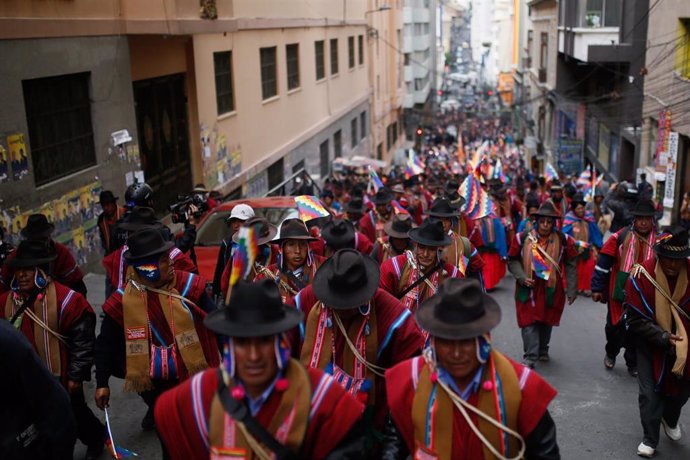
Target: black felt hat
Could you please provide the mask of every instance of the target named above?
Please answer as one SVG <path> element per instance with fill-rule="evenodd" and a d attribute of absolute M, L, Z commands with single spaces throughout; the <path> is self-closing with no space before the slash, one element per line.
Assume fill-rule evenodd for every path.
<path fill-rule="evenodd" d="M 448 198 L 443 197 L 441 198 L 436 198 L 433 202 L 431 207 L 427 213 L 429 216 L 436 217 L 453 217 L 458 216 L 461 214 L 459 210 L 453 206 Z"/>
<path fill-rule="evenodd" d="M 231 337 L 257 337 L 273 335 L 288 331 L 301 323 L 303 316 L 301 311 L 293 307 L 283 304 L 278 287 L 274 281 L 265 279 L 257 282 L 251 282 L 240 280 L 231 288 L 229 303 L 222 308 L 211 313 L 204 319 L 204 325 L 213 332 Z"/>
<path fill-rule="evenodd" d="M 159 229 L 149 226 L 147 226 L 129 235 L 127 241 L 128 250 L 124 254 L 125 259 L 129 262 L 133 262 L 144 259 L 167 252 L 174 246 L 174 242 L 165 240 Z"/>
<path fill-rule="evenodd" d="M 276 243 L 281 243 L 287 240 L 298 240 L 313 241 L 317 240 L 310 233 L 305 223 L 301 219 L 295 218 L 287 219 L 281 224 L 278 238 L 272 241 Z"/>
<path fill-rule="evenodd" d="M 573 209 L 579 204 L 586 205 L 586 202 L 582 193 L 579 192 L 575 194 L 571 200 L 571 206 Z"/>
<path fill-rule="evenodd" d="M 345 219 L 335 218 L 325 224 L 321 230 L 321 236 L 326 242 L 328 246 L 336 250 L 347 248 L 354 248 L 355 240 L 355 229 L 353 224 Z"/>
<path fill-rule="evenodd" d="M 388 188 L 383 188 L 378 191 L 372 199 L 372 201 L 375 205 L 379 205 L 390 204 L 393 199 L 395 198 Z"/>
<path fill-rule="evenodd" d="M 54 225 L 47 220 L 47 217 L 43 214 L 32 214 L 28 217 L 26 226 L 20 232 L 21 236 L 26 239 L 48 239 L 55 229 Z"/>
<path fill-rule="evenodd" d="M 663 257 L 677 259 L 687 259 L 690 255 L 689 235 L 687 230 L 680 226 L 675 225 L 673 226 L 665 227 L 662 234 L 657 239 L 654 249 L 658 256 Z"/>
<path fill-rule="evenodd" d="M 437 293 L 422 303 L 416 314 L 416 319 L 420 327 L 432 336 L 450 340 L 461 340 L 475 338 L 491 331 L 501 321 L 501 310 L 499 304 L 489 295 L 484 293 L 478 280 L 468 278 L 466 279 L 448 279 L 442 283 Z"/>
<path fill-rule="evenodd" d="M 409 238 L 408 232 L 412 229 L 412 220 L 409 214 L 400 214 L 394 216 L 392 220 L 389 221 L 384 224 L 384 231 L 389 237 L 405 239 Z"/>
<path fill-rule="evenodd" d="M 344 211 L 348 213 L 357 214 L 363 214 L 367 211 L 367 207 L 364 203 L 362 198 L 356 197 L 358 198 L 353 198 L 344 205 Z"/>
<path fill-rule="evenodd" d="M 57 255 L 49 242 L 44 240 L 24 240 L 19 243 L 15 253 L 15 257 L 10 259 L 6 262 L 9 267 L 19 268 L 22 267 L 33 267 L 51 262 L 56 259 Z"/>
<path fill-rule="evenodd" d="M 413 242 L 427 246 L 438 247 L 451 245 L 452 240 L 444 230 L 442 222 L 436 219 L 430 219 L 428 218 L 423 221 L 422 225 L 409 231 L 408 234 L 410 238 Z"/>
<path fill-rule="evenodd" d="M 123 229 L 129 231 L 135 231 L 147 226 L 161 226 L 162 224 L 157 218 L 153 209 L 149 207 L 139 206 L 135 206 L 125 218 L 118 226 Z"/>
<path fill-rule="evenodd" d="M 546 200 L 541 204 L 536 212 L 531 215 L 538 217 L 543 217 L 560 218 L 562 217 L 551 200 Z"/>
<path fill-rule="evenodd" d="M 99 198 L 99 204 L 115 203 L 118 199 L 119 197 L 114 196 L 113 192 L 109 190 L 105 190 L 100 193 Z"/>
<path fill-rule="evenodd" d="M 634 217 L 652 217 L 656 215 L 656 210 L 654 204 L 651 200 L 641 200 L 636 202 L 631 212 Z"/>
<path fill-rule="evenodd" d="M 380 275 L 380 270 L 376 261 L 370 257 L 362 254 L 354 249 L 342 249 L 338 251 L 321 266 L 314 277 L 312 287 L 315 297 L 327 306 L 337 309 L 352 309 L 365 304 L 374 296 L 378 288 Z"/>

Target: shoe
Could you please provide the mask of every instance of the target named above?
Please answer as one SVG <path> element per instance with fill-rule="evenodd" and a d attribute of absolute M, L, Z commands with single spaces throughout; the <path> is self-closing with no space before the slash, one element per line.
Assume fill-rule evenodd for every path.
<path fill-rule="evenodd" d="M 628 368 L 628 372 L 631 377 L 635 377 L 635 379 L 638 375 L 638 371 L 636 366 L 631 366 L 629 367 Z"/>
<path fill-rule="evenodd" d="M 655 452 L 655 448 L 651 447 L 647 445 L 643 442 L 641 442 L 638 446 L 637 451 L 637 455 L 641 457 L 650 458 L 654 456 Z"/>
<path fill-rule="evenodd" d="M 85 460 L 95 460 L 100 458 L 103 452 L 104 448 L 104 443 L 98 443 L 94 445 L 88 446 L 86 451 Z"/>
<path fill-rule="evenodd" d="M 142 429 L 146 431 L 149 431 L 155 428 L 155 421 L 153 412 L 153 408 L 149 408 L 146 414 L 142 420 L 141 425 Z"/>
<path fill-rule="evenodd" d="M 616 359 L 615 357 L 612 357 L 607 354 L 606 353 L 604 360 L 605 369 L 610 370 L 614 368 Z"/>
<path fill-rule="evenodd" d="M 535 362 L 530 360 L 525 359 L 525 360 L 522 361 L 522 365 L 529 368 L 530 369 L 535 369 Z"/>
<path fill-rule="evenodd" d="M 675 427 L 669 426 L 666 421 L 662 418 L 661 422 L 665 433 L 670 440 L 675 441 L 679 441 L 682 436 L 681 429 L 679 424 Z"/>
<path fill-rule="evenodd" d="M 542 362 L 548 362 L 550 361 L 550 357 L 548 353 L 544 354 L 539 355 L 538 360 Z"/>

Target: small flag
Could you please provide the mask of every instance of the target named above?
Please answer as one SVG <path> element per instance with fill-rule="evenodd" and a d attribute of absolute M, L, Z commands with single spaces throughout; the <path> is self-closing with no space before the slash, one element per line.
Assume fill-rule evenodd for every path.
<path fill-rule="evenodd" d="M 487 193 L 481 186 L 479 179 L 474 175 L 468 175 L 459 188 L 459 193 L 466 201 L 461 209 L 466 215 L 472 219 L 477 219 L 495 214 L 493 202 Z"/>
<path fill-rule="evenodd" d="M 396 215 L 403 214 L 409 214 L 408 210 L 404 207 L 396 200 L 394 198 L 391 203 L 394 211 Z"/>
<path fill-rule="evenodd" d="M 663 243 L 671 238 L 672 238 L 672 234 L 668 233 L 662 233 L 656 238 L 655 243 L 656 244 L 663 244 Z"/>
<path fill-rule="evenodd" d="M 298 211 L 300 219 L 305 222 L 316 218 L 325 217 L 330 215 L 320 202 L 318 198 L 314 196 L 303 195 L 295 197 L 295 201 Z"/>
<path fill-rule="evenodd" d="M 463 277 L 466 273 L 469 261 L 469 260 L 463 253 L 459 258 L 457 266 L 459 270 L 463 275 Z"/>
<path fill-rule="evenodd" d="M 408 157 L 407 165 L 412 175 L 416 175 L 424 173 L 424 166 L 423 164 L 414 151 L 410 151 L 411 155 L 412 156 Z"/>
<path fill-rule="evenodd" d="M 232 258 L 232 268 L 230 278 L 230 286 L 234 286 L 238 280 L 246 278 L 250 272 L 258 253 L 258 238 L 256 230 L 253 226 L 244 226 L 239 229 L 238 242 L 238 246 Z"/>
<path fill-rule="evenodd" d="M 543 280 L 548 281 L 551 275 L 551 269 L 550 267 L 540 252 L 537 247 L 537 243 L 532 244 L 532 256 L 534 268 L 535 275 Z"/>
<path fill-rule="evenodd" d="M 116 445 L 112 435 L 111 425 L 109 419 L 108 409 L 105 407 L 106 431 L 106 435 L 105 444 L 114 459 L 120 459 L 136 457 L 139 455 L 131 451 L 122 447 Z"/>
<path fill-rule="evenodd" d="M 551 163 L 547 162 L 545 168 L 544 174 L 547 181 L 551 181 L 557 179 L 558 179 L 558 174 L 557 172 Z"/>
<path fill-rule="evenodd" d="M 369 180 L 374 189 L 374 192 L 378 192 L 380 189 L 384 187 L 384 185 L 375 170 L 370 165 L 369 167 Z"/>

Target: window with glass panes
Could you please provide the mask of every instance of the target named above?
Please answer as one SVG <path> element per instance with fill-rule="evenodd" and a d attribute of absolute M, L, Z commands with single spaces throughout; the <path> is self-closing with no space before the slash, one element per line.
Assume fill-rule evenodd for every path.
<path fill-rule="evenodd" d="M 223 52 L 217 52 L 213 53 L 217 110 L 217 114 L 220 115 L 234 111 L 233 87 L 232 68 L 232 51 L 225 51 Z"/>
<path fill-rule="evenodd" d="M 287 85 L 288 91 L 300 87 L 299 64 L 299 44 L 288 44 L 286 47 L 287 78 Z"/>
<path fill-rule="evenodd" d="M 262 99 L 267 99 L 277 95 L 278 90 L 277 79 L 277 64 L 276 59 L 277 51 L 276 47 L 267 47 L 265 48 L 260 48 L 261 77 L 262 87 Z"/>

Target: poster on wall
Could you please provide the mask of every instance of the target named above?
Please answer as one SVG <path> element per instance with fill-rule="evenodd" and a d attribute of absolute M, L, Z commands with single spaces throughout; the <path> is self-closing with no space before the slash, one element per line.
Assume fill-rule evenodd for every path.
<path fill-rule="evenodd" d="M 666 169 L 666 174 L 665 189 L 663 203 L 664 207 L 668 208 L 672 208 L 674 204 L 676 175 L 677 169 L 677 160 L 678 142 L 679 134 L 676 132 L 670 132 L 668 138 L 668 155 Z"/>
<path fill-rule="evenodd" d="M 582 148 L 583 144 L 582 140 L 576 139 L 559 139 L 557 145 L 557 163 L 559 171 L 565 174 L 579 174 L 582 170 Z"/>
<path fill-rule="evenodd" d="M 7 140 L 10 155 L 12 170 L 12 176 L 15 181 L 21 180 L 29 174 L 28 165 L 28 154 L 23 134 L 19 133 L 8 135 Z"/>
<path fill-rule="evenodd" d="M 7 150 L 0 141 L 0 184 L 9 181 L 9 161 L 8 154 Z"/>

